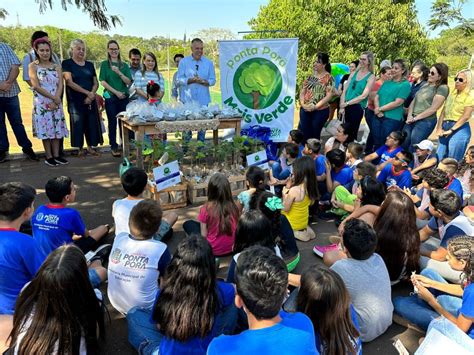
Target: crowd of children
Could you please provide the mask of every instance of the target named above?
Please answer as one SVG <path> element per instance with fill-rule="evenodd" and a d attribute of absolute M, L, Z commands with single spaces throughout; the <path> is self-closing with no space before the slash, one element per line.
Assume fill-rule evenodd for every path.
<path fill-rule="evenodd" d="M 394 131 L 387 138 L 386 145 L 363 158 L 363 146 L 353 142 L 321 154 L 322 142 L 313 138 L 303 141 L 303 134 L 295 129 L 268 173 L 252 165 L 246 172 L 247 188 L 234 199 L 229 181 L 224 174 L 216 173 L 209 179 L 207 201 L 200 209 L 196 219 L 182 223 L 186 235 L 172 255 L 167 245 L 178 217 L 175 212 L 163 212 L 159 204 L 142 196 L 148 182 L 146 172 L 132 167 L 122 174 L 121 181 L 126 197 L 114 201 L 112 209 L 115 232 L 112 244 L 107 244 L 110 228 L 107 224 L 88 230 L 78 211 L 68 205 L 76 200 L 76 187 L 70 177 L 62 176 L 50 179 L 44 187 L 49 203 L 34 209 L 35 189 L 22 183 L 0 184 L 0 332 L 7 340 L 5 346 L 14 354 L 47 353 L 98 353 L 104 332 L 104 302 L 99 287 L 107 279 L 107 294 L 112 306 L 127 318 L 129 343 L 141 354 L 233 354 L 242 353 L 361 354 L 363 342 L 369 342 L 383 334 L 393 322 L 393 311 L 422 331 L 440 332 L 450 341 L 466 348 L 474 336 L 474 300 L 471 281 L 474 250 L 473 193 L 474 147 L 470 147 L 461 163 L 449 157 L 437 162 L 432 142 L 426 140 L 415 146 L 415 155 L 401 147 L 406 133 Z M 291 273 L 302 259 L 296 241 L 316 243 L 313 249 L 325 265 L 311 267 L 300 275 Z M 318 225 L 313 223 L 318 219 L 335 219 L 340 235 L 331 237 L 329 246 L 319 238 Z M 392 285 L 411 282 L 416 293 L 392 300 Z M 220 258 L 231 255 L 226 281 L 217 278 Z M 267 191 L 271 185 L 281 187 L 274 193 Z M 455 326 L 448 328 L 438 316 Z"/>

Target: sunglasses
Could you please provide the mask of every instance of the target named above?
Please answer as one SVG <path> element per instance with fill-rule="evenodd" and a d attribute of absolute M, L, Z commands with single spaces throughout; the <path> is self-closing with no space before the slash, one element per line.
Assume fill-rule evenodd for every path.
<path fill-rule="evenodd" d="M 434 76 L 438 74 L 433 71 L 429 71 L 431 72 L 429 74 L 432 76 Z"/>
<path fill-rule="evenodd" d="M 463 83 L 464 81 L 464 79 L 459 77 L 455 77 L 454 80 L 456 82 L 458 82 Z"/>

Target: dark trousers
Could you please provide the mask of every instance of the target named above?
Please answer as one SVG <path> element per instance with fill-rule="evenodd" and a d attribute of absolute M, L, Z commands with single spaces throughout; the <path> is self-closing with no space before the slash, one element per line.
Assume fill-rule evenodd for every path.
<path fill-rule="evenodd" d="M 349 126 L 348 135 L 347 142 L 352 142 L 355 140 L 357 140 L 358 132 L 360 125 L 364 112 L 360 104 L 354 104 L 346 107 L 345 110 L 345 121 Z"/>
<path fill-rule="evenodd" d="M 187 235 L 191 236 L 192 235 L 201 235 L 200 224 L 199 222 L 192 220 L 188 220 L 183 223 L 183 229 Z"/>
<path fill-rule="evenodd" d="M 299 130 L 303 132 L 305 141 L 308 139 L 313 138 L 320 139 L 322 129 L 327 121 L 329 116 L 329 108 L 309 112 L 301 108 L 300 111 L 300 121 L 298 127 Z"/>
<path fill-rule="evenodd" d="M 121 112 L 125 111 L 126 107 L 129 102 L 129 98 L 120 99 L 114 95 L 109 98 L 105 99 L 105 108 L 108 121 L 108 127 L 109 143 L 112 149 L 114 150 L 118 148 L 116 133 L 117 127 L 117 115 Z M 120 139 L 122 136 L 121 125 L 119 125 L 119 129 Z"/>
<path fill-rule="evenodd" d="M 0 97 L 0 152 L 8 152 L 9 148 L 9 143 L 7 131 L 6 126 L 5 116 L 7 116 L 9 122 L 12 128 L 14 134 L 19 145 L 24 149 L 31 148 L 33 143 L 28 139 L 22 120 L 18 95 L 13 97 Z"/>
<path fill-rule="evenodd" d="M 82 110 L 74 111 L 69 113 L 70 117 L 71 143 L 71 147 L 84 148 L 84 135 L 88 146 L 97 146 L 103 143 L 103 141 L 99 115 L 97 109 L 96 103 L 94 100 L 90 106 L 90 108 L 85 106 Z"/>
<path fill-rule="evenodd" d="M 392 132 L 400 130 L 404 122 L 388 118 L 384 116 L 380 118 L 375 115 L 372 123 L 374 142 L 374 150 L 376 150 L 383 145 L 384 145 L 387 137 Z"/>

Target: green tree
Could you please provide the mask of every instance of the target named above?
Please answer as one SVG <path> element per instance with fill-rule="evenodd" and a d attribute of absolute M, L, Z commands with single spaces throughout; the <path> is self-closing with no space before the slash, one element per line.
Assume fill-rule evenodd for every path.
<path fill-rule="evenodd" d="M 243 93 L 247 94 L 251 94 L 253 97 L 253 109 L 259 109 L 259 101 L 260 95 L 266 96 L 270 94 L 274 85 L 276 76 L 274 71 L 271 68 L 264 64 L 252 63 L 248 67 L 244 69 L 238 81 L 241 89 Z"/>
<path fill-rule="evenodd" d="M 451 29 L 453 24 L 467 36 L 474 34 L 474 18 L 466 18 L 463 14 L 463 6 L 468 2 L 465 0 L 435 0 L 431 7 L 431 16 L 429 22 L 430 29 L 433 30 L 444 27 Z"/>
<path fill-rule="evenodd" d="M 290 1 L 286 0 L 270 0 L 269 4 L 261 7 L 257 17 L 248 22 L 254 31 L 279 30 L 286 30 L 282 33 L 269 33 L 263 32 L 250 35 L 248 38 L 291 37 L 299 37 L 299 65 L 298 78 L 299 83 L 305 75 L 311 71 L 313 61 L 318 51 L 329 53 L 332 62 L 349 62 L 357 58 L 362 51 L 370 50 L 375 53 L 377 63 L 386 58 L 392 59 L 403 58 L 409 61 L 421 59 L 427 62 L 432 62 L 436 56 L 429 43 L 427 35 L 418 22 L 413 0 L 397 2 L 390 0 L 365 1 L 327 0 Z"/>
<path fill-rule="evenodd" d="M 218 40 L 229 40 L 236 39 L 235 34 L 231 31 L 226 29 L 218 28 L 208 28 L 206 29 L 202 29 L 193 34 L 193 38 L 199 38 L 204 41 L 204 45 L 205 55 L 209 57 L 213 61 L 216 66 L 218 66 Z"/>
<path fill-rule="evenodd" d="M 462 69 L 466 68 L 469 62 L 472 53 L 474 53 L 474 34 L 467 34 L 464 29 L 457 27 L 458 28 L 443 30 L 437 39 L 432 40 L 432 45 L 438 54 L 437 61 L 446 63 L 449 67 L 449 71 L 451 75 Z"/>

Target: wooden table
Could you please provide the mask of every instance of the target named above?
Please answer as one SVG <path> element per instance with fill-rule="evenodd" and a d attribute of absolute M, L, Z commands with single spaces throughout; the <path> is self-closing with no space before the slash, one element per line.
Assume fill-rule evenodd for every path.
<path fill-rule="evenodd" d="M 136 141 L 143 142 L 146 134 L 151 135 L 155 135 L 163 132 L 156 128 L 156 122 L 145 122 L 139 123 L 131 122 L 125 117 L 119 117 L 122 128 L 122 134 L 123 156 L 128 157 L 130 153 L 130 148 L 129 133 L 130 131 L 134 132 Z M 233 118 L 229 119 L 223 119 L 219 120 L 219 126 L 213 130 L 213 141 L 216 146 L 218 143 L 218 133 L 219 129 L 235 128 L 235 135 L 240 135 L 242 118 Z M 137 149 L 137 157 L 136 166 L 142 168 L 143 168 L 143 157 L 141 149 Z"/>

